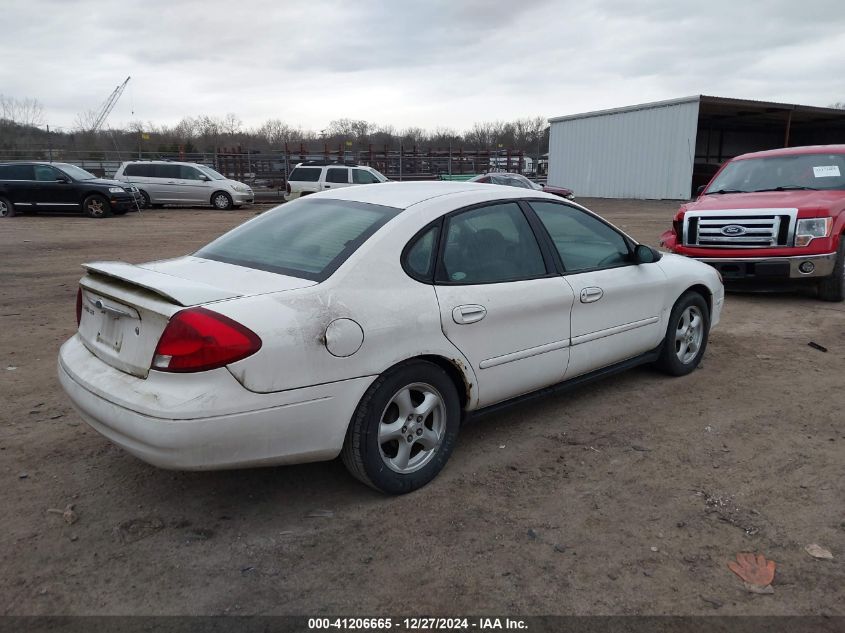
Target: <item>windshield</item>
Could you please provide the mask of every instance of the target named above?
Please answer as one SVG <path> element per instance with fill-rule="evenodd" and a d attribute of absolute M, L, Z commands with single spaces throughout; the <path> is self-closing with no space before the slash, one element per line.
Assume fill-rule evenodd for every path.
<path fill-rule="evenodd" d="M 206 166 L 198 165 L 197 167 L 204 173 L 214 180 L 226 180 L 227 178 L 211 168 Z"/>
<path fill-rule="evenodd" d="M 196 253 L 197 257 L 318 281 L 324 281 L 362 244 L 382 226 L 401 211 L 395 208 L 349 201 L 301 199 L 280 206 L 222 236 Z"/>
<path fill-rule="evenodd" d="M 97 177 L 83 169 L 71 164 L 61 164 L 56 166 L 62 171 L 73 179 L 76 180 L 87 180 L 96 179 Z"/>
<path fill-rule="evenodd" d="M 806 189 L 819 190 L 845 189 L 845 154 L 832 154 L 820 153 L 812 154 L 745 159 L 732 162 L 728 164 L 706 190 L 705 194 L 732 193 L 743 193 L 761 191 L 794 190 Z"/>

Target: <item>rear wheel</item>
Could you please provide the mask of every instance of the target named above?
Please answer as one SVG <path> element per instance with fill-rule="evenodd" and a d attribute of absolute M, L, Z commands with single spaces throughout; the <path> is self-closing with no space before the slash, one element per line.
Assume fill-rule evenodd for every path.
<path fill-rule="evenodd" d="M 819 298 L 826 301 L 841 301 L 845 300 L 845 235 L 841 235 L 839 240 L 839 244 L 836 261 L 832 275 L 823 279 L 819 282 L 818 290 Z"/>
<path fill-rule="evenodd" d="M 232 208 L 233 204 L 232 198 L 228 194 L 224 192 L 215 192 L 211 198 L 211 203 L 216 209 L 225 210 Z"/>
<path fill-rule="evenodd" d="M 411 361 L 384 374 L 375 381 L 362 398 L 350 423 L 342 453 L 342 459 L 351 474 L 364 483 L 383 492 L 397 494 L 410 492 L 421 487 L 433 479 L 444 466 L 453 449 L 458 435 L 460 419 L 460 405 L 456 387 L 444 370 L 427 361 Z"/>
<path fill-rule="evenodd" d="M 139 192 L 143 200 L 143 208 L 149 208 L 151 205 L 151 201 L 149 196 L 146 191 L 142 190 L 139 191 Z"/>
<path fill-rule="evenodd" d="M 97 194 L 93 194 L 84 199 L 83 205 L 83 211 L 86 216 L 92 218 L 104 218 L 108 217 L 112 214 L 110 205 L 108 201 L 104 196 Z"/>
<path fill-rule="evenodd" d="M 15 209 L 13 204 L 6 198 L 0 196 L 0 219 L 4 218 L 13 217 L 15 214 Z"/>
<path fill-rule="evenodd" d="M 690 291 L 681 296 L 672 309 L 665 339 L 656 366 L 662 371 L 670 375 L 679 376 L 689 374 L 698 366 L 707 346 L 710 324 L 707 303 L 699 293 Z"/>

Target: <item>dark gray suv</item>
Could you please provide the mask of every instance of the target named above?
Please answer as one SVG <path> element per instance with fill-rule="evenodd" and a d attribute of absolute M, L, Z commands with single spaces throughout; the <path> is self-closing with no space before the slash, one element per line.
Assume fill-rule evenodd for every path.
<path fill-rule="evenodd" d="M 74 165 L 65 163 L 27 162 L 0 163 L 0 218 L 13 217 L 17 212 L 60 211 L 81 212 L 92 218 L 101 218 L 123 214 L 143 203 L 137 188 L 129 184 L 100 178 Z"/>

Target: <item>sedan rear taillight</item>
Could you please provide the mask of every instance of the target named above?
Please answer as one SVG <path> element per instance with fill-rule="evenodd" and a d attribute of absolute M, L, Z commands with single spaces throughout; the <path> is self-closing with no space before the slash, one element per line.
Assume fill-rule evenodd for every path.
<path fill-rule="evenodd" d="M 82 292 L 80 287 L 77 294 L 76 301 L 76 316 L 77 326 L 79 327 L 81 323 L 82 303 Z"/>
<path fill-rule="evenodd" d="M 256 334 L 244 326 L 223 315 L 204 308 L 192 308 L 178 312 L 171 318 L 160 339 L 155 351 L 151 368 L 162 371 L 175 372 L 197 372 L 218 368 L 243 359 L 255 353 L 261 348 L 262 342 Z"/>

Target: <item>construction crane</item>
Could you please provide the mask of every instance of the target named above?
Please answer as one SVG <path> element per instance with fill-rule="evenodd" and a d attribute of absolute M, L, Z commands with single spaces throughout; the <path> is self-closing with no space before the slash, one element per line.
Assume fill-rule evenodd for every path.
<path fill-rule="evenodd" d="M 99 130 L 103 124 L 121 96 L 132 76 L 128 76 L 123 83 L 117 86 L 104 103 L 96 116 L 96 118 L 90 129 L 91 132 L 95 132 Z"/>

